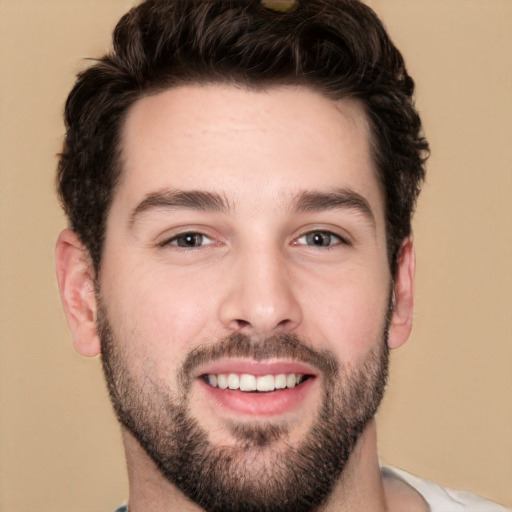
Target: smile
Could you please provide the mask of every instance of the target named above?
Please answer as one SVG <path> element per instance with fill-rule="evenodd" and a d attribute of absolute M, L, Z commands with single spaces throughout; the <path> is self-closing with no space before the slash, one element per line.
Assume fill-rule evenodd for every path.
<path fill-rule="evenodd" d="M 287 374 L 283 373 L 275 375 L 271 374 L 258 376 L 253 374 L 245 373 L 240 374 L 232 373 L 227 374 L 223 373 L 217 374 L 207 374 L 202 377 L 212 387 L 221 389 L 238 390 L 242 392 L 271 392 L 277 390 L 292 389 L 298 386 L 306 380 L 308 376 L 303 374 L 291 373 Z"/>
<path fill-rule="evenodd" d="M 304 362 L 293 360 L 270 360 L 260 361 L 243 358 L 226 358 L 213 361 L 197 369 L 195 377 L 201 391 L 212 408 L 212 414 L 231 417 L 239 421 L 242 416 L 247 416 L 260 418 L 294 413 L 318 396 L 321 379 L 318 370 Z"/>

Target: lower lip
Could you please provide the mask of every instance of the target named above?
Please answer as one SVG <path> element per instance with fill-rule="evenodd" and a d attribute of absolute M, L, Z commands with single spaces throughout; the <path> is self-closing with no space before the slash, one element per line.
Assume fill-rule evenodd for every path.
<path fill-rule="evenodd" d="M 202 390 L 219 406 L 238 415 L 242 414 L 252 416 L 274 416 L 289 413 L 299 409 L 315 386 L 316 378 L 309 378 L 297 387 L 290 389 L 278 390 L 271 392 L 250 393 L 227 389 L 225 390 L 212 386 L 202 380 L 199 380 Z"/>

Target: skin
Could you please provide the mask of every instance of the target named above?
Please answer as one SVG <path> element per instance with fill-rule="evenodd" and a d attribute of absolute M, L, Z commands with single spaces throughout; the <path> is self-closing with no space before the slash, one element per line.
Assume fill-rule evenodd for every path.
<path fill-rule="evenodd" d="M 226 85 L 187 85 L 138 100 L 128 114 L 123 137 L 123 173 L 108 216 L 101 269 L 98 280 L 111 325 L 136 377 L 152 376 L 178 390 L 177 373 L 188 352 L 238 331 L 256 338 L 291 332 L 308 341 L 315 350 L 327 349 L 350 368 L 356 368 L 381 338 L 392 282 L 386 252 L 384 203 L 369 150 L 369 127 L 361 105 L 351 100 L 333 101 L 303 87 L 286 87 L 257 92 Z M 189 408 L 214 445 L 234 445 L 235 441 L 226 427 L 229 421 L 287 423 L 290 443 L 297 443 L 305 436 L 319 407 L 321 375 L 316 375 L 305 394 L 291 406 L 274 408 L 271 415 L 257 408 L 251 413 L 229 404 L 220 406 L 200 379 L 192 380 Z M 403 491 L 403 487 L 382 482 L 378 462 L 374 421 L 370 422 L 360 438 L 344 472 L 344 485 L 336 488 L 325 510 L 388 510 L 423 510 L 419 497 Z M 94 275 L 88 255 L 73 232 L 65 229 L 57 244 L 57 272 L 64 305 L 77 351 L 90 357 L 101 352 L 96 326 L 97 299 L 94 292 Z M 151 504 L 151 511 L 199 510 L 165 480 L 131 434 L 124 432 L 130 482 L 130 511 L 140 512 Z M 394 284 L 395 303 L 391 317 L 388 344 L 392 349 L 401 346 L 408 338 L 412 323 L 414 261 L 413 242 L 405 239 Z M 306 192 L 329 194 L 339 191 L 362 200 L 358 206 L 299 208 L 298 199 Z M 177 198 L 175 192 L 199 191 L 222 198 L 225 208 L 161 204 Z M 197 248 L 179 247 L 185 232 L 205 235 Z M 321 247 L 309 244 L 311 232 L 331 233 L 330 245 Z"/>

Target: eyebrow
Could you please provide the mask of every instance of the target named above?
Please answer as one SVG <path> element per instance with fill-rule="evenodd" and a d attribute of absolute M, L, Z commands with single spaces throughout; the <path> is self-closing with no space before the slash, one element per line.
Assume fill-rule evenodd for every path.
<path fill-rule="evenodd" d="M 306 191 L 299 195 L 295 200 L 293 210 L 298 213 L 305 212 L 311 212 L 335 209 L 348 209 L 360 213 L 375 227 L 376 225 L 375 217 L 367 200 L 360 194 L 350 189 L 343 188 L 326 191 Z"/>
<path fill-rule="evenodd" d="M 231 211 L 229 203 L 225 197 L 217 193 L 208 191 L 194 190 L 162 189 L 149 194 L 136 206 L 130 217 L 129 224 L 132 228 L 139 216 L 144 212 L 155 209 L 178 209 L 182 208 L 194 210 L 226 213 Z M 362 214 L 375 227 L 375 217 L 367 200 L 355 191 L 345 188 L 326 191 L 305 191 L 296 196 L 292 205 L 292 211 L 296 213 L 314 212 L 337 209 L 350 209 Z"/>
<path fill-rule="evenodd" d="M 192 190 L 162 189 L 147 195 L 136 207 L 130 217 L 129 224 L 132 228 L 139 216 L 146 211 L 156 209 L 178 209 L 182 208 L 194 210 L 217 212 L 228 212 L 230 209 L 228 201 L 219 194 L 212 192 L 197 190 Z"/>

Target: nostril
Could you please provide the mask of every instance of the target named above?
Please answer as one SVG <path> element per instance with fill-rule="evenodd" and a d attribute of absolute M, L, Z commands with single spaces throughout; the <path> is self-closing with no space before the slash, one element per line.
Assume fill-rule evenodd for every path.
<path fill-rule="evenodd" d="M 239 328 L 241 329 L 246 327 L 250 325 L 251 324 L 247 321 L 241 319 L 237 319 L 235 320 L 238 325 Z"/>
<path fill-rule="evenodd" d="M 289 319 L 285 319 L 281 321 L 280 321 L 278 325 L 277 324 L 277 328 L 283 328 L 288 326 L 291 322 Z"/>

